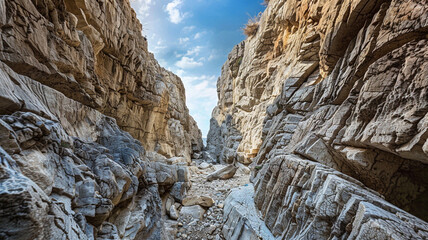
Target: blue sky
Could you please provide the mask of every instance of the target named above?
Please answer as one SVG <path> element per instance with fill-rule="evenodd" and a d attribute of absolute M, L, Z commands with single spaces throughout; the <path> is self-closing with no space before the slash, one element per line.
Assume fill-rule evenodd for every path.
<path fill-rule="evenodd" d="M 221 71 L 221 67 L 226 60 L 228 54 L 236 44 L 245 39 L 241 29 L 250 16 L 256 15 L 265 9 L 261 4 L 264 0 L 131 0 L 131 4 L 143 26 L 143 34 L 148 38 L 149 50 L 154 53 L 156 58 L 162 66 L 180 76 L 186 88 L 186 102 L 191 114 L 197 122 L 205 138 L 209 129 L 209 122 L 212 110 L 217 103 L 217 96 L 216 83 Z"/>

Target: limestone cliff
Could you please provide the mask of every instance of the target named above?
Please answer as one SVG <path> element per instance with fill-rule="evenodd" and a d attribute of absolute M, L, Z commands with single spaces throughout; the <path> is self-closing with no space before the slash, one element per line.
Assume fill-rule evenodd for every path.
<path fill-rule="evenodd" d="M 169 192 L 180 199 L 190 185 L 185 164 L 190 161 L 192 154 L 202 149 L 201 133 L 185 106 L 185 94 L 182 82 L 178 77 L 159 66 L 152 54 L 148 52 L 146 39 L 142 35 L 141 25 L 127 0 L 0 0 L 0 239 L 158 239 L 162 237 L 161 196 Z"/>
<path fill-rule="evenodd" d="M 62 93 L 67 97 L 99 111 L 108 116 L 115 118 L 119 126 L 141 142 L 148 151 L 156 151 L 168 157 L 182 156 L 190 160 L 192 144 L 199 150 L 203 146 L 194 120 L 190 117 L 185 102 L 184 86 L 178 77 L 162 68 L 147 49 L 147 41 L 142 35 L 142 28 L 128 1 L 114 1 L 80 0 L 76 1 L 58 0 L 30 1 L 18 0 L 14 1 L 2 0 L 0 4 L 0 25 L 1 31 L 0 60 L 18 73 L 41 83 Z M 9 105 L 6 110 L 11 112 L 21 109 L 22 103 L 14 106 Z"/>
<path fill-rule="evenodd" d="M 428 2 L 416 0 L 303 0 L 270 0 L 260 20 L 256 33 L 234 48 L 223 68 L 218 84 L 219 102 L 213 113 L 207 147 L 210 155 L 220 161 L 252 163 L 252 180 L 255 189 L 253 202 L 262 219 L 275 238 L 284 239 L 410 239 L 427 239 L 427 223 L 405 212 L 406 211 L 424 220 L 428 219 L 428 124 Z M 248 217 L 236 210 L 230 210 L 228 223 L 223 230 L 225 236 L 244 239 L 249 236 L 261 236 L 256 227 L 251 231 L 238 227 L 252 224 Z M 235 200 L 229 200 L 229 206 L 233 205 Z M 234 195 L 229 199 L 240 199 Z"/>

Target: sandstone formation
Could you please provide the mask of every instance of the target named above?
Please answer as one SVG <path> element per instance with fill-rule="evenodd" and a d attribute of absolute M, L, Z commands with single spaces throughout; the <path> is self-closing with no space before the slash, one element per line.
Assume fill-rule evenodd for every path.
<path fill-rule="evenodd" d="M 141 33 L 141 27 L 128 1 L 105 0 L 0 0 L 0 216 L 0 239 L 164 239 L 162 215 L 162 200 L 164 195 L 185 193 L 190 185 L 186 166 L 194 152 L 199 152 L 202 148 L 201 134 L 185 105 L 185 95 L 182 82 L 177 76 L 161 68 L 147 49 L 147 44 Z"/>
<path fill-rule="evenodd" d="M 255 205 L 262 219 L 276 239 L 394 239 L 427 239 L 427 223 L 419 219 L 428 220 L 428 100 L 428 2 L 416 0 L 332 0 L 270 0 L 260 20 L 257 32 L 235 47 L 223 67 L 218 86 L 219 103 L 213 111 L 207 149 L 211 157 L 221 162 L 239 162 L 252 165 L 252 179 L 255 189 Z M 222 232 L 234 239 L 248 239 L 228 232 L 226 225 Z M 234 221 L 225 220 L 237 224 L 239 218 L 235 213 Z"/>

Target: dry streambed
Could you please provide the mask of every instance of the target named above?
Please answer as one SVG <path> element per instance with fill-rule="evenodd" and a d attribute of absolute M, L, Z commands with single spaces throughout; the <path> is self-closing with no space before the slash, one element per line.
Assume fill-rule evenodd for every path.
<path fill-rule="evenodd" d="M 179 203 L 170 198 L 164 201 L 166 238 L 171 239 L 196 239 L 200 240 L 217 239 L 215 240 L 224 239 L 222 232 L 223 222 L 223 205 L 225 200 L 231 189 L 245 185 L 249 182 L 249 169 L 243 166 L 238 167 L 235 172 L 232 165 L 210 164 L 203 162 L 194 161 L 191 166 L 188 167 L 191 186 L 184 199 Z M 229 179 L 221 179 L 222 176 Z"/>

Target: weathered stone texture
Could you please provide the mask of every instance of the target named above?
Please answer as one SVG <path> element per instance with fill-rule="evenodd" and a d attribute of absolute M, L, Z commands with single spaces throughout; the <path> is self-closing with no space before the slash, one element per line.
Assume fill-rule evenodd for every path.
<path fill-rule="evenodd" d="M 19 111 L 0 116 L 1 150 L 1 167 L 2 177 L 0 182 L 1 220 L 0 235 L 8 239 L 60 239 L 66 236 L 71 239 L 160 239 L 162 234 L 161 205 L 160 195 L 168 191 L 177 183 L 188 183 L 186 167 L 148 160 L 143 146 L 129 134 L 119 129 L 115 120 L 91 108 L 66 97 L 61 93 L 27 77 L 15 73 L 12 69 L 1 63 L 0 70 L 2 90 L 9 90 L 3 94 L 4 103 L 13 104 L 23 104 Z"/>
<path fill-rule="evenodd" d="M 64 0 L 45 0 L 41 1 L 15 0 L 1 1 L 0 13 L 2 17 L 0 24 L 1 32 L 0 59 L 19 74 L 27 76 L 45 85 L 60 91 L 68 97 L 116 119 L 119 126 L 141 142 L 148 151 L 157 151 L 168 157 L 183 156 L 190 161 L 192 152 L 192 144 L 198 152 L 202 147 L 201 135 L 185 104 L 185 93 L 183 84 L 178 77 L 162 68 L 147 49 L 147 41 L 142 35 L 142 29 L 128 1 Z"/>
<path fill-rule="evenodd" d="M 185 105 L 185 94 L 183 84 L 178 77 L 162 68 L 148 51 L 146 41 L 142 36 L 141 27 L 128 1 L 16 0 L 0 0 L 0 207 L 0 239 L 161 239 L 163 235 L 162 206 L 161 195 L 168 194 L 174 186 L 180 185 L 185 192 L 190 185 L 186 166 L 194 152 L 199 152 L 202 148 L 201 134 Z"/>
<path fill-rule="evenodd" d="M 252 180 L 255 185 L 255 202 L 267 226 L 276 237 L 282 236 L 286 239 L 303 238 L 310 232 L 321 239 L 383 239 L 388 237 L 401 239 L 426 237 L 426 223 L 404 211 L 423 219 L 428 220 L 428 178 L 428 124 L 428 2 L 416 0 L 402 0 L 297 1 L 271 0 L 261 18 L 257 34 L 249 38 L 235 48 L 224 66 L 218 85 L 219 102 L 213 113 L 208 144 L 210 155 L 220 161 L 252 163 Z M 318 168 L 322 163 L 325 174 L 315 174 L 311 171 L 295 177 L 302 164 Z M 356 190 L 342 193 L 331 182 L 336 174 L 347 181 L 343 186 Z M 320 199 L 335 195 L 334 201 L 323 203 L 309 196 L 301 197 L 304 191 L 318 193 Z M 297 187 L 305 184 L 324 184 L 321 190 Z M 357 193 L 359 201 L 341 197 Z M 266 184 L 267 192 L 260 190 Z"/>

